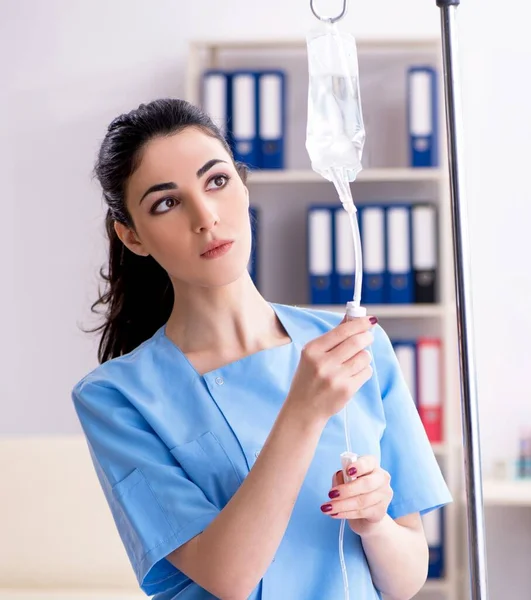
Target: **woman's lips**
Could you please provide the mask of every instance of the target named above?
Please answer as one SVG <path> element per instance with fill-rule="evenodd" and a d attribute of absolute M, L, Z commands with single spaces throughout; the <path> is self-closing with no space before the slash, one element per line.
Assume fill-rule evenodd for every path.
<path fill-rule="evenodd" d="M 227 242 L 222 244 L 211 250 L 201 254 L 201 258 L 212 259 L 220 257 L 224 255 L 229 252 L 232 247 L 234 242 Z"/>

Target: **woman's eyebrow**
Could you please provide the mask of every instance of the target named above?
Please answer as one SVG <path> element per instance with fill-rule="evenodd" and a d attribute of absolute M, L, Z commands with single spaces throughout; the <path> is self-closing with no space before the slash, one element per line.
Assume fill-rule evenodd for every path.
<path fill-rule="evenodd" d="M 197 178 L 203 177 L 202 176 L 216 164 L 219 163 L 226 163 L 226 161 L 225 160 L 217 159 L 211 159 L 206 163 L 196 172 Z"/>
<path fill-rule="evenodd" d="M 160 191 L 173 190 L 178 189 L 177 183 L 173 182 L 166 182 L 153 185 L 145 192 L 140 200 L 139 204 L 141 204 L 145 197 L 151 193 Z M 206 163 L 198 170 L 196 174 L 197 178 L 201 177 L 207 172 L 215 165 L 219 163 L 226 163 L 227 161 L 220 159 L 211 159 Z"/>
<path fill-rule="evenodd" d="M 174 190 L 178 187 L 176 183 L 172 182 L 166 182 L 162 183 L 156 184 L 152 186 L 145 192 L 140 200 L 139 204 L 141 204 L 145 197 L 150 194 L 154 192 L 169 190 Z"/>

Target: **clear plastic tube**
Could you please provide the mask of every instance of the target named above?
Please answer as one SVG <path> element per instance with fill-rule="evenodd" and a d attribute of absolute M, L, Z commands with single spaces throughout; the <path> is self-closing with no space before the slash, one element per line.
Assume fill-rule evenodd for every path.
<path fill-rule="evenodd" d="M 342 519 L 340 524 L 339 539 L 339 554 L 343 580 L 344 590 L 344 596 L 345 600 L 350 600 L 348 576 L 344 555 L 344 535 L 346 524 L 346 520 Z M 350 402 L 348 402 L 343 409 L 344 432 L 347 452 L 352 453 L 352 448 L 350 435 L 349 418 L 349 411 L 348 409 Z M 363 316 L 365 311 L 353 302 L 348 303 L 347 316 L 347 321 L 358 317 L 356 316 L 349 316 L 349 312 Z M 373 358 L 371 349 L 369 348 L 369 352 L 371 355 L 371 359 Z M 356 229 L 359 237 L 359 231 L 356 223 Z M 357 267 L 360 263 L 356 263 Z"/>
<path fill-rule="evenodd" d="M 345 600 L 350 600 L 348 576 L 344 555 L 344 535 L 346 523 L 346 519 L 342 519 L 340 524 L 339 539 L 339 550 L 340 564 L 342 573 L 344 589 L 344 594 Z M 343 409 L 343 417 L 345 437 L 347 452 L 351 452 L 351 445 L 350 434 L 348 424 L 349 424 L 348 411 L 348 402 Z"/>
<path fill-rule="evenodd" d="M 353 199 L 348 176 L 345 170 L 336 168 L 330 168 L 330 178 L 335 187 L 343 207 L 349 215 L 354 247 L 354 262 L 355 268 L 354 281 L 353 306 L 359 308 L 361 303 L 362 279 L 363 275 L 362 272 L 363 260 L 361 239 L 358 220 L 357 219 L 357 211 Z"/>
<path fill-rule="evenodd" d="M 359 74 L 356 44 L 353 36 L 340 33 L 335 25 L 329 23 L 323 30 L 308 34 L 307 39 L 309 78 L 308 115 L 306 145 L 314 171 L 333 183 L 344 208 L 349 214 L 354 246 L 354 263 L 355 267 L 353 300 L 347 304 L 347 319 L 366 315 L 364 309 L 360 306 L 362 286 L 362 248 L 356 209 L 352 196 L 350 184 L 362 169 L 361 159 L 365 138 L 365 131 L 361 106 L 359 84 Z M 349 600 L 349 586 L 344 554 L 345 519 L 340 522 L 339 551 L 346 600 Z M 342 462 L 355 460 L 351 447 L 347 402 L 344 408 L 343 413 L 346 448 L 350 456 L 341 455 Z"/>
<path fill-rule="evenodd" d="M 330 168 L 330 178 L 334 185 L 343 206 L 349 215 L 354 247 L 354 262 L 355 268 L 353 301 L 347 304 L 347 320 L 363 315 L 365 311 L 361 308 L 362 272 L 363 260 L 361 239 L 356 207 L 353 200 L 347 172 L 342 169 Z M 339 556 L 343 579 L 345 600 L 350 600 L 348 576 L 344 554 L 344 540 L 346 520 L 342 519 L 340 524 L 339 539 Z M 343 409 L 344 432 L 347 452 L 352 453 L 352 448 L 350 436 L 348 402 Z"/>
<path fill-rule="evenodd" d="M 344 594 L 345 600 L 350 600 L 349 587 L 348 576 L 344 556 L 344 534 L 346 522 L 345 519 L 342 519 L 340 524 L 339 543 L 339 549 L 340 563 L 342 572 L 344 589 Z"/>

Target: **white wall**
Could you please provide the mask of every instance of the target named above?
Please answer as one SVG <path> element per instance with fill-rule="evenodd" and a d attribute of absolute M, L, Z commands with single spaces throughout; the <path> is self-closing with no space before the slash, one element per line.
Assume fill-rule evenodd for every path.
<path fill-rule="evenodd" d="M 69 398 L 71 386 L 95 364 L 95 344 L 77 329 L 77 322 L 89 323 L 88 308 L 95 295 L 96 272 L 105 255 L 102 233 L 102 203 L 90 175 L 97 147 L 112 116 L 158 96 L 183 94 L 186 43 L 192 37 L 302 36 L 313 22 L 308 2 L 249 2 L 244 0 L 187 2 L 180 0 L 93 0 L 89 2 L 21 0 L 0 4 L 1 124 L 0 164 L 2 232 L 0 267 L 3 277 L 0 306 L 3 322 L 0 388 L 1 434 L 68 433 L 79 431 Z M 477 353 L 483 450 L 487 466 L 494 456 L 514 453 L 519 424 L 531 422 L 528 370 L 531 362 L 529 295 L 531 291 L 529 228 L 531 218 L 528 185 L 529 140 L 531 136 L 528 83 L 531 42 L 527 29 L 527 4 L 514 0 L 501 3 L 491 0 L 464 0 L 460 11 L 462 65 L 467 152 L 467 169 Z M 439 33 L 439 13 L 434 0 L 353 0 L 344 27 L 361 36 L 433 35 Z M 527 534 L 509 520 L 501 547 L 506 547 Z M 515 600 L 528 598 L 529 574 L 523 573 Z M 503 584 L 503 572 L 492 568 L 493 587 Z M 317 0 L 317 5 L 332 11 L 340 1 Z M 498 555 L 494 545 L 490 557 Z"/>

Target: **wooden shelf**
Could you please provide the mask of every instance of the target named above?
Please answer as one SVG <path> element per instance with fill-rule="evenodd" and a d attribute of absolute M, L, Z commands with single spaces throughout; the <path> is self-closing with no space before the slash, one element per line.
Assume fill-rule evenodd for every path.
<path fill-rule="evenodd" d="M 435 593 L 437 592 L 442 593 L 446 593 L 448 590 L 448 581 L 443 578 L 441 579 L 428 579 L 423 587 L 419 593 L 420 597 L 423 593 Z"/>
<path fill-rule="evenodd" d="M 435 455 L 442 456 L 447 454 L 449 450 L 449 448 L 447 444 L 443 442 L 439 443 L 432 443 L 432 448 Z"/>
<path fill-rule="evenodd" d="M 378 305 L 365 305 L 368 314 L 373 314 L 382 318 L 430 318 L 443 316 L 445 312 L 444 306 L 440 304 L 420 304 L 388 305 Z M 346 306 L 342 305 L 302 305 L 300 307 L 337 312 L 343 312 Z"/>
<path fill-rule="evenodd" d="M 439 183 L 446 174 L 444 170 L 439 168 L 377 168 L 363 170 L 359 173 L 355 183 L 368 182 L 428 182 Z M 251 170 L 249 174 L 248 182 L 259 184 L 310 183 L 327 183 L 331 185 L 333 184 L 312 170 L 299 170 L 279 169 L 277 170 Z"/>
<path fill-rule="evenodd" d="M 191 41 L 190 46 L 193 50 L 212 50 L 216 51 L 223 50 L 306 50 L 307 46 L 306 39 L 302 38 L 227 39 L 220 39 L 198 40 Z M 437 52 L 441 50 L 441 40 L 436 37 L 431 38 L 388 38 L 384 39 L 374 38 L 356 38 L 357 51 L 376 50 L 394 51 Z"/>
<path fill-rule="evenodd" d="M 483 480 L 483 501 L 485 506 L 522 506 L 531 507 L 531 480 L 512 480 L 508 481 L 502 480 L 487 480 Z"/>

